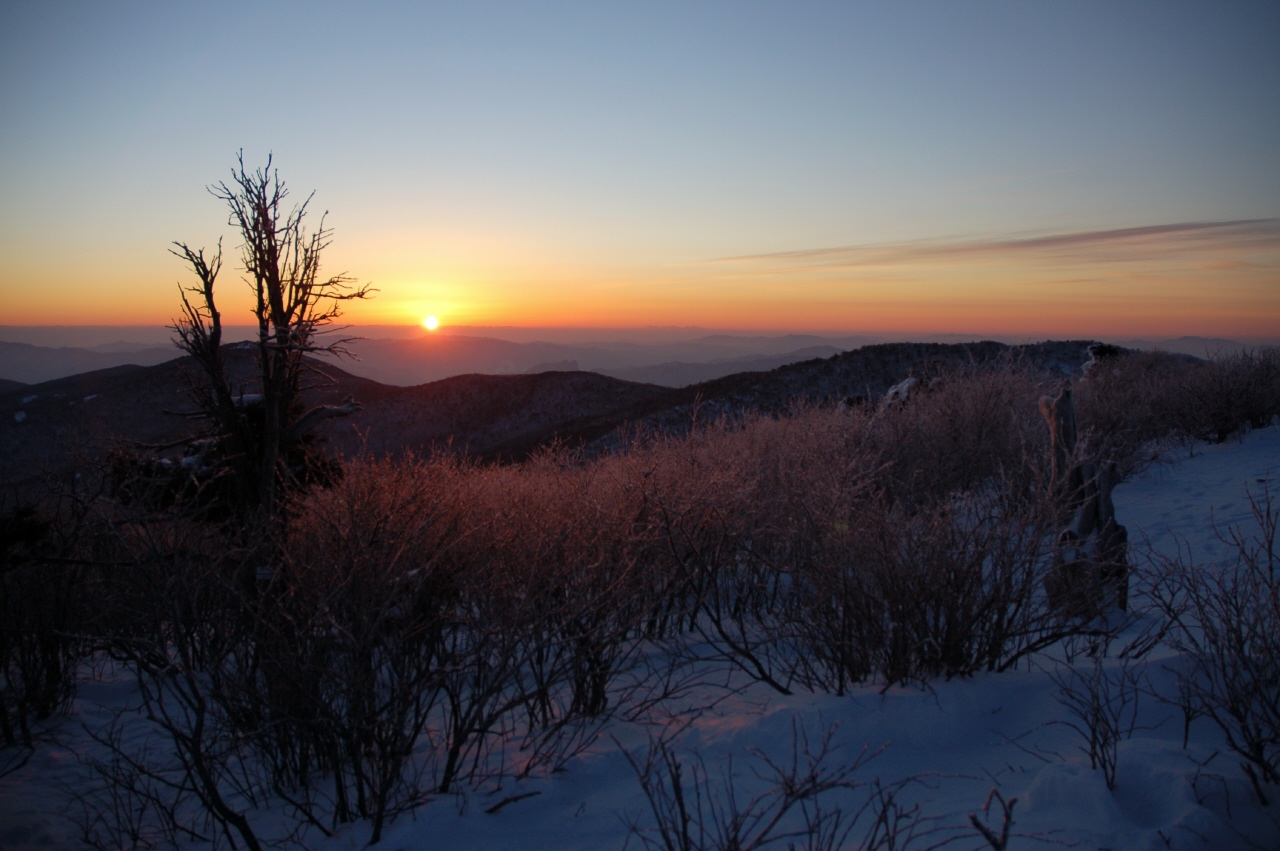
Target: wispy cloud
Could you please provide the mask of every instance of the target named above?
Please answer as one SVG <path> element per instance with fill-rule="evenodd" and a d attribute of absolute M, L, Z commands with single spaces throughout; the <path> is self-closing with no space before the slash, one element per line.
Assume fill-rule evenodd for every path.
<path fill-rule="evenodd" d="M 1196 266 L 1196 268 L 1208 271 L 1251 271 L 1271 268 L 1265 264 L 1256 263 L 1237 260 L 1214 260 Z"/>
<path fill-rule="evenodd" d="M 720 258 L 709 262 L 720 264 L 762 265 L 767 267 L 824 268 L 905 265 L 959 261 L 1020 260 L 1073 264 L 1136 261 L 1167 257 L 1174 253 L 1211 254 L 1280 249 L 1280 217 L 1223 221 L 1188 222 L 1116 229 L 995 238 L 973 238 L 872 245 L 842 246 Z M 1222 263 L 1238 262 L 1223 258 Z"/>

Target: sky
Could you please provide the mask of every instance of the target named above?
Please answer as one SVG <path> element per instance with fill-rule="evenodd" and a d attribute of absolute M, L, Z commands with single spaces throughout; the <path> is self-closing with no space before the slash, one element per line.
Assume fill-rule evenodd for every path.
<path fill-rule="evenodd" d="M 238 240 L 206 186 L 229 178 L 238 150 L 254 168 L 271 156 L 297 202 L 314 190 L 312 224 L 324 210 L 334 235 L 323 268 L 372 284 L 377 297 L 349 308 L 354 323 L 410 325 L 434 314 L 444 326 L 672 327 L 830 332 L 1280 338 L 1280 4 L 1270 2 L 546 3 L 8 3 L 0 4 L 0 325 L 164 325 L 177 314 L 177 286 L 193 280 L 167 249 L 177 240 L 212 249 L 222 237 L 229 261 L 218 294 L 227 322 L 249 322 L 250 297 L 234 269 Z"/>

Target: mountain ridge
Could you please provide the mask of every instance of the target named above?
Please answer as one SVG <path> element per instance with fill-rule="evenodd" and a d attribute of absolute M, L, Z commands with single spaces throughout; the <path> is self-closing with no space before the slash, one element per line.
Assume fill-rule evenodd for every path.
<path fill-rule="evenodd" d="M 913 343 L 878 344 L 763 371 L 741 372 L 679 388 L 628 381 L 592 372 L 543 372 L 531 375 L 462 375 L 409 387 L 397 387 L 357 376 L 331 364 L 313 362 L 316 374 L 304 395 L 305 404 L 332 403 L 352 394 L 364 408 L 350 417 L 326 421 L 317 431 L 331 452 L 349 457 L 365 453 L 379 455 L 447 451 L 485 461 L 515 461 L 556 442 L 593 454 L 617 450 L 637 431 L 683 434 L 698 419 L 734 418 L 753 411 L 776 416 L 800 401 L 830 405 L 852 395 L 877 396 L 912 373 L 923 374 L 950 366 L 987 363 L 1008 356 L 1060 376 L 1076 373 L 1088 358 L 1089 341 L 1062 341 L 1016 346 L 989 341 L 967 344 Z M 194 426 L 186 382 L 199 375 L 188 357 L 153 366 L 124 365 L 0 391 L 0 444 L 9 449 L 0 465 L 0 484 L 34 480 L 40 473 L 60 475 L 120 447 L 168 444 L 192 433 Z M 237 380 L 253 386 L 252 348 L 228 347 L 228 365 Z"/>

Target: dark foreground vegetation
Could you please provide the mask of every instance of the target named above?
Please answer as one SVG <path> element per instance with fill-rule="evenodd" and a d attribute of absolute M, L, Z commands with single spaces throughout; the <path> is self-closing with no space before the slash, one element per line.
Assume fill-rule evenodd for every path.
<path fill-rule="evenodd" d="M 278 499 L 278 511 L 225 511 L 199 485 L 158 498 L 154 479 L 82 481 L 33 505 L 7 507 L 0 530 L 0 733 L 5 772 L 40 745 L 47 719 L 70 706 L 78 679 L 109 663 L 133 677 L 141 710 L 96 733 L 110 758 L 92 761 L 101 785 L 85 797 L 84 838 L 95 847 L 152 847 L 193 839 L 260 849 L 268 841 L 255 815 L 266 808 L 289 815 L 272 839 L 329 833 L 344 823 L 368 819 L 376 843 L 387 821 L 437 795 L 481 789 L 564 764 L 615 719 L 635 718 L 688 687 L 732 671 L 785 693 L 908 683 L 1008 669 L 1051 644 L 1107 633 L 1105 621 L 1050 602 L 1043 584 L 1076 498 L 1063 490 L 1039 399 L 1059 393 L 1062 380 L 1013 360 L 949 369 L 916 387 L 906 402 L 794 408 L 789 415 L 702 424 L 686 436 L 640 435 L 625 451 L 591 459 L 553 448 L 517 465 L 482 465 L 452 456 L 349 459 L 320 480 L 300 478 L 279 495 L 252 493 L 252 504 Z M 1262 501 L 1260 539 L 1240 542 L 1240 563 L 1212 576 L 1173 562 L 1142 586 L 1163 615 L 1163 634 L 1195 660 L 1185 679 L 1184 711 L 1220 725 L 1264 801 L 1280 785 L 1280 579 L 1275 562 L 1276 507 Z M 1069 464 L 1115 462 L 1118 477 L 1133 476 L 1174 447 L 1269 425 L 1280 410 L 1280 352 L 1266 350 L 1202 362 L 1157 353 L 1112 355 L 1073 381 L 1080 438 Z M 664 750 L 637 771 L 659 810 Z"/>

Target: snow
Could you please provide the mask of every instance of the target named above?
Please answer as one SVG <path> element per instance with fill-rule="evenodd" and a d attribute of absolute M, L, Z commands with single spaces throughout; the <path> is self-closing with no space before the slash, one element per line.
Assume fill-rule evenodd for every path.
<path fill-rule="evenodd" d="M 918 378 L 911 376 L 896 384 L 889 388 L 882 401 L 882 406 L 886 406 L 896 402 L 903 403 L 909 399 L 911 390 L 919 383 Z"/>
<path fill-rule="evenodd" d="M 1108 789 L 1103 771 L 1090 768 L 1086 740 L 1069 724 L 1074 718 L 1060 702 L 1051 674 L 1072 665 L 1082 673 L 1093 669 L 1093 659 L 1061 648 L 1011 672 L 934 683 L 926 688 L 864 687 L 842 697 L 822 694 L 781 695 L 753 684 L 729 694 L 706 687 L 685 697 L 688 706 L 704 705 L 698 714 L 661 723 L 615 725 L 562 773 L 510 782 L 494 793 L 440 797 L 388 826 L 380 847 L 475 849 L 633 849 L 643 847 L 627 825 L 652 826 L 652 817 L 635 773 L 620 748 L 642 760 L 651 738 L 664 732 L 687 767 L 700 756 L 714 785 L 732 758 L 741 800 L 768 787 L 754 752 L 789 761 L 794 731 L 802 728 L 813 742 L 835 725 L 833 764 L 875 753 L 854 776 L 887 785 L 908 780 L 899 800 L 920 806 L 928 834 L 909 847 L 923 847 L 959 834 L 955 848 L 987 847 L 969 825 L 970 812 L 1000 830 L 998 803 L 984 816 L 982 809 L 993 787 L 1007 800 L 1016 798 L 1010 849 L 1048 847 L 1058 843 L 1089 849 L 1235 849 L 1280 847 L 1280 804 L 1261 807 L 1218 730 L 1205 720 L 1193 722 L 1185 749 L 1181 713 L 1147 693 L 1138 694 L 1133 734 L 1119 742 L 1114 789 Z M 1114 491 L 1117 520 L 1129 527 L 1133 562 L 1139 571 L 1151 553 L 1188 554 L 1200 565 L 1229 555 L 1214 530 L 1237 524 L 1248 530 L 1252 519 L 1249 497 L 1280 480 L 1280 431 L 1271 427 L 1219 446 L 1202 445 Z M 73 751 L 86 747 L 82 724 L 100 723 L 131 697 L 127 681 L 105 676 L 84 686 L 72 716 L 49 728 L 61 742 L 40 748 L 26 767 L 0 780 L 0 850 L 73 846 L 75 831 L 64 816 L 66 789 L 84 781 Z M 1141 617 L 1108 653 L 1101 670 L 1115 677 L 1125 664 L 1140 665 L 1154 693 L 1171 694 L 1176 655 L 1162 647 L 1138 663 L 1124 663 L 1116 651 L 1145 624 Z M 312 837 L 307 846 L 326 851 L 364 847 L 368 825 L 354 825 L 327 840 Z M 830 803 L 852 809 L 867 797 L 867 787 L 833 796 Z M 490 813 L 503 800 L 529 794 Z"/>

